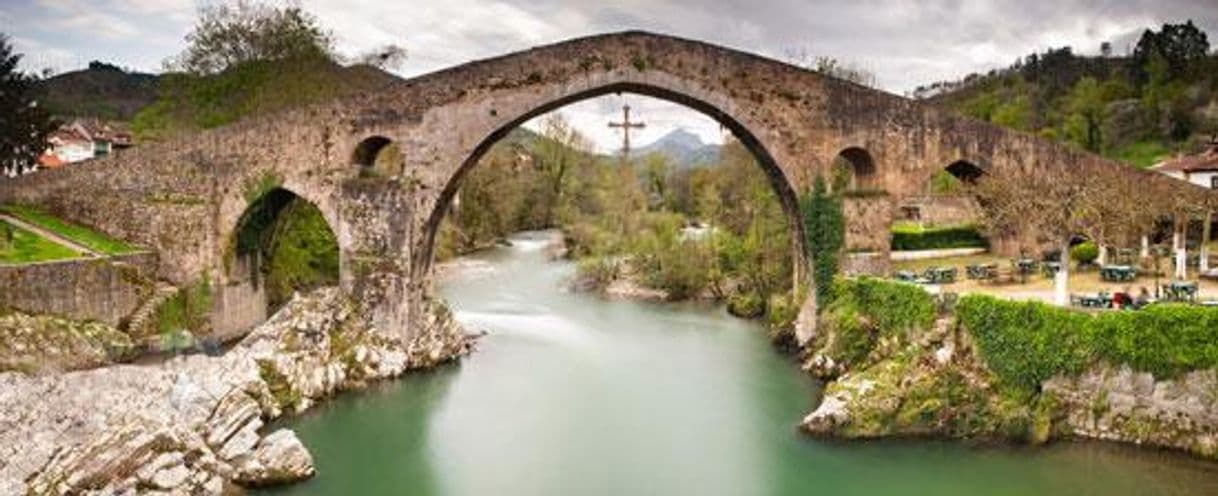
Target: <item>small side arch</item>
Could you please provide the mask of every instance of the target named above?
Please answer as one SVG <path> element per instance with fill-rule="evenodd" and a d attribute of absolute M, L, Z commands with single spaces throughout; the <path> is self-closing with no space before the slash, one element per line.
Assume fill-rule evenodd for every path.
<path fill-rule="evenodd" d="M 866 149 L 856 146 L 852 146 L 844 149 L 833 159 L 831 173 L 832 185 L 835 190 L 856 191 L 875 190 L 879 188 L 879 183 L 876 164 L 874 158 Z"/>
<path fill-rule="evenodd" d="M 376 135 L 364 139 L 353 149 L 351 162 L 359 168 L 360 175 L 365 177 L 374 176 L 382 176 L 389 177 L 399 175 L 402 171 L 402 163 L 400 151 L 398 144 L 387 137 Z"/>
<path fill-rule="evenodd" d="M 972 162 L 965 160 L 958 160 L 945 167 L 946 171 L 957 179 L 966 184 L 971 184 L 981 177 L 985 174 L 985 169 Z"/>

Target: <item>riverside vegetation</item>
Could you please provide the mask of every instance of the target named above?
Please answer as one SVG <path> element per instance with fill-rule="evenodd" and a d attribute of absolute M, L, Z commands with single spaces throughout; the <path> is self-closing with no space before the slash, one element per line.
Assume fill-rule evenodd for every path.
<path fill-rule="evenodd" d="M 1177 448 L 1208 457 L 1218 456 L 1217 425 L 1208 413 L 1215 405 L 1218 359 L 1218 309 L 1174 304 L 1154 305 L 1140 311 L 1089 313 L 1032 302 L 1016 302 L 983 295 L 935 297 L 913 285 L 864 278 L 838 281 L 821 317 L 821 329 L 805 367 L 828 380 L 822 404 L 802 424 L 810 432 L 855 437 L 906 435 L 943 435 L 962 438 L 1022 440 L 1040 443 L 1055 437 L 1081 436 Z"/>

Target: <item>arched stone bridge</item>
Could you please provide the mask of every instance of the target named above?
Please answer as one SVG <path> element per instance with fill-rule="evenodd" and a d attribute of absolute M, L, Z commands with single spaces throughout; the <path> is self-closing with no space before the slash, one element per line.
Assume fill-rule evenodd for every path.
<path fill-rule="evenodd" d="M 266 316 L 248 308 L 256 293 L 232 265 L 233 232 L 247 207 L 271 185 L 287 189 L 319 206 L 340 242 L 342 287 L 368 305 L 378 325 L 410 335 L 418 325 L 431 284 L 432 240 L 462 177 L 494 142 L 527 119 L 576 101 L 610 93 L 631 92 L 673 101 L 708 114 L 730 129 L 758 157 L 798 232 L 797 195 L 840 154 L 849 160 L 868 188 L 886 191 L 891 202 L 920 192 L 930 175 L 945 168 L 963 176 L 994 167 L 1046 167 L 1105 160 L 1033 137 L 946 113 L 913 101 L 766 58 L 705 43 L 640 32 L 627 32 L 582 38 L 466 64 L 396 83 L 378 92 L 255 119 L 185 137 L 132 149 L 106 159 L 0 182 L 0 201 L 41 204 L 58 214 L 155 249 L 159 254 L 159 276 L 179 284 L 207 276 L 216 288 L 217 328 L 240 328 Z M 395 142 L 401 158 L 376 177 L 362 177 L 380 149 Z M 886 240 L 889 217 L 870 227 Z"/>

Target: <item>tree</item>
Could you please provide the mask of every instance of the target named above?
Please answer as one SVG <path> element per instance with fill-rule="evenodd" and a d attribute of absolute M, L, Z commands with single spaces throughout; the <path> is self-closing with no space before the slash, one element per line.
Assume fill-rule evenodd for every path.
<path fill-rule="evenodd" d="M 1171 78 L 1187 77 L 1195 74 L 1202 70 L 1202 64 L 1208 56 L 1210 47 L 1206 33 L 1198 29 L 1191 20 L 1183 24 L 1164 24 L 1159 33 L 1148 29 L 1144 31 L 1136 46 L 1130 59 L 1130 68 L 1136 82 L 1140 85 L 1149 81 L 1150 76 L 1146 68 L 1153 57 L 1161 57 L 1167 64 L 1169 74 Z"/>
<path fill-rule="evenodd" d="M 212 4 L 200 8 L 199 19 L 192 32 L 186 36 L 187 48 L 176 58 L 167 63 L 170 69 L 198 75 L 216 74 L 243 64 L 256 61 L 274 61 L 298 59 L 320 59 L 334 60 L 332 36 L 321 28 L 316 18 L 299 7 L 277 7 L 246 0 L 239 0 L 234 4 Z"/>
<path fill-rule="evenodd" d="M 581 160 L 587 157 L 587 153 L 591 148 L 590 141 L 575 129 L 559 113 L 553 113 L 543 122 L 542 138 L 536 141 L 533 152 L 538 161 L 538 165 L 545 175 L 546 181 L 539 192 L 547 205 L 545 225 L 553 226 L 555 208 L 560 202 L 569 171 Z"/>
<path fill-rule="evenodd" d="M 1106 104 L 1102 88 L 1098 81 L 1091 77 L 1084 77 L 1076 83 L 1066 98 L 1066 107 L 1071 116 L 1067 119 L 1066 126 L 1067 136 L 1076 143 L 1093 152 L 1099 152 L 1102 144 L 1101 128 Z"/>
<path fill-rule="evenodd" d="M 361 54 L 352 59 L 352 63 L 367 65 L 382 69 L 391 70 L 399 67 L 407 59 L 407 52 L 405 47 L 395 44 L 386 44 L 375 49 Z"/>
<path fill-rule="evenodd" d="M 984 228 L 992 235 L 1008 235 L 1033 232 L 1045 236 L 1059 247 L 1061 267 L 1055 278 L 1054 302 L 1063 306 L 1068 304 L 1068 283 L 1070 244 L 1076 235 L 1093 231 L 1094 225 L 1108 210 L 1109 194 L 1095 178 L 1114 172 L 1090 163 L 1071 165 L 1055 165 L 1043 168 L 1015 167 L 995 168 L 979 178 L 973 187 L 973 191 L 982 207 Z"/>
<path fill-rule="evenodd" d="M 23 55 L 15 53 L 7 36 L 0 32 L 0 117 L 0 161 L 0 173 L 10 177 L 27 172 L 35 167 L 37 158 L 46 148 L 46 138 L 55 127 L 47 111 L 39 106 L 32 93 L 32 87 L 38 77 L 20 71 L 17 67 Z"/>

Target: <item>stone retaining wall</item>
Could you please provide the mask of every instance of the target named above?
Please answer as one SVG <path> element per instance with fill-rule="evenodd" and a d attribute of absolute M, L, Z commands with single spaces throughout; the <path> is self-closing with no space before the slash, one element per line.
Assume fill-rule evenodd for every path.
<path fill-rule="evenodd" d="M 104 259 L 82 259 L 19 265 L 0 265 L 0 308 L 14 309 L 33 314 L 55 314 L 75 320 L 94 320 L 117 326 L 125 318 L 129 316 L 150 293 L 152 286 L 149 277 L 155 270 L 158 258 L 153 253 L 139 253 Z"/>

